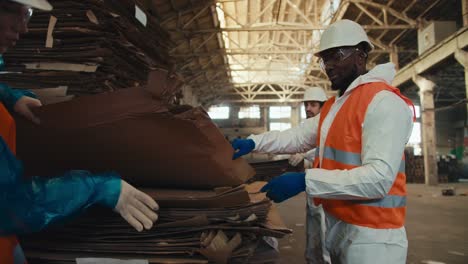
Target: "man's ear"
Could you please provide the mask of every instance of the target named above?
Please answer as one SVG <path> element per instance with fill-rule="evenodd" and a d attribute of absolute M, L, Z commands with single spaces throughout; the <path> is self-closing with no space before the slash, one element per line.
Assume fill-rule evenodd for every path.
<path fill-rule="evenodd" d="M 358 63 L 361 67 L 362 64 L 365 68 L 366 64 L 368 55 L 364 52 L 360 51 L 359 53 L 358 51 L 357 58 Z"/>

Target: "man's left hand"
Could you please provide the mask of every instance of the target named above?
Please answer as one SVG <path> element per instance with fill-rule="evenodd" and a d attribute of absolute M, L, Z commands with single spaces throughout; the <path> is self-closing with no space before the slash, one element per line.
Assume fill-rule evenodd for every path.
<path fill-rule="evenodd" d="M 261 189 L 261 192 L 267 192 L 266 196 L 275 202 L 279 203 L 292 197 L 304 191 L 306 187 L 305 180 L 305 173 L 299 172 L 289 172 L 291 173 L 286 173 L 273 179 Z"/>
<path fill-rule="evenodd" d="M 32 122 L 36 124 L 40 124 L 40 119 L 35 116 L 32 111 L 33 108 L 36 108 L 42 106 L 42 103 L 37 99 L 27 96 L 22 96 L 16 103 L 14 106 L 14 111 L 21 115 Z"/>

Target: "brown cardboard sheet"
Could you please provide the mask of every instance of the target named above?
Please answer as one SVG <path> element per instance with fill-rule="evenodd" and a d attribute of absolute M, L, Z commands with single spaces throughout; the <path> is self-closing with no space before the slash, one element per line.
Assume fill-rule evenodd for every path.
<path fill-rule="evenodd" d="M 176 115 L 168 111 L 165 104 L 152 94 L 141 88 L 132 88 L 108 94 L 81 97 L 68 102 L 45 106 L 36 111 L 42 125 L 37 126 L 20 119 L 17 124 L 18 156 L 24 162 L 27 175 L 49 176 L 56 175 L 71 169 L 83 169 L 95 172 L 116 171 L 125 179 L 136 186 L 154 187 L 209 188 L 224 186 L 235 186 L 243 183 L 255 174 L 253 170 L 244 159 L 232 160 L 233 150 L 231 146 L 203 109 L 195 108 Z"/>

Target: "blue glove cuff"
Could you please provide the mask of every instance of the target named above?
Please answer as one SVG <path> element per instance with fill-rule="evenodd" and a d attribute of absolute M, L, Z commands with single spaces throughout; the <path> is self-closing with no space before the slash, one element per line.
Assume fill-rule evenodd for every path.
<path fill-rule="evenodd" d="M 256 145 L 254 140 L 250 139 L 246 139 L 248 140 L 246 142 L 249 148 L 249 149 L 254 150 Z"/>
<path fill-rule="evenodd" d="M 121 179 L 117 173 L 109 173 L 104 175 L 96 177 L 92 177 L 95 184 L 95 191 L 92 199 L 97 203 L 103 206 L 113 209 L 116 207 L 121 191 Z"/>

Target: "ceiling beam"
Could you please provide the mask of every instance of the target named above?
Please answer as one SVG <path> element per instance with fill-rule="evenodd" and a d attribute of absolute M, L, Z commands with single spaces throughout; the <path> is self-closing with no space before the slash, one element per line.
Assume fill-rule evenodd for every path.
<path fill-rule="evenodd" d="M 416 28 L 418 24 L 417 21 L 410 18 L 403 13 L 399 12 L 394 9 L 382 4 L 376 3 L 372 1 L 366 0 L 351 0 L 352 3 L 357 4 L 364 4 L 368 6 L 371 6 L 377 9 L 381 10 L 385 10 L 393 16 L 403 21 Z"/>
<path fill-rule="evenodd" d="M 453 55 L 457 50 L 465 48 L 468 44 L 468 28 L 466 27 L 461 29 L 457 32 L 448 38 L 420 56 L 415 60 L 407 65 L 398 72 L 393 82 L 393 86 L 398 86 L 412 79 L 414 75 L 418 75 L 426 71 L 438 63 L 447 58 Z"/>
<path fill-rule="evenodd" d="M 252 27 L 238 27 L 214 28 L 202 29 L 190 30 L 186 30 L 174 28 L 168 28 L 167 30 L 170 32 L 175 32 L 185 34 L 207 34 L 215 32 L 248 32 L 271 31 L 304 31 L 323 30 L 327 28 L 323 26 L 317 26 L 305 25 L 303 26 L 282 26 Z M 397 25 L 363 25 L 363 29 L 374 30 L 399 29 L 416 29 L 417 27 L 416 25 L 402 24 Z"/>
<path fill-rule="evenodd" d="M 229 69 L 229 71 L 236 72 L 287 72 L 289 73 L 294 72 L 298 72 L 300 71 L 285 68 L 283 69 L 279 69 L 261 68 L 257 68 L 251 69 L 253 68 L 249 69 Z M 202 72 L 216 72 L 220 71 L 225 72 L 227 71 L 224 69 L 214 68 L 209 68 L 209 69 L 190 71 L 184 71 L 180 73 L 187 74 L 196 74 Z"/>
<path fill-rule="evenodd" d="M 286 2 L 296 13 L 297 14 L 305 20 L 308 24 L 312 25 L 314 24 L 296 5 L 297 4 L 292 3 L 290 0 L 286 0 Z"/>
<path fill-rule="evenodd" d="M 311 51 L 299 51 L 291 50 L 279 51 L 281 50 L 273 51 L 259 51 L 245 50 L 247 51 L 239 50 L 226 50 L 225 54 L 228 55 L 265 55 L 286 54 L 313 54 L 313 52 Z M 176 58 L 185 57 L 204 56 L 208 56 L 215 55 L 219 54 L 221 50 L 215 50 L 217 51 L 205 52 L 183 53 L 179 53 L 171 54 L 171 56 Z"/>
<path fill-rule="evenodd" d="M 279 101 L 281 100 L 277 98 L 275 99 L 252 99 L 248 100 L 236 99 L 222 99 L 215 101 L 215 104 L 223 102 L 224 103 L 288 103 L 301 102 L 303 101 L 302 98 L 296 99 L 286 99 Z"/>
<path fill-rule="evenodd" d="M 369 17 L 375 21 L 373 22 L 375 22 L 380 25 L 384 25 L 384 23 L 373 14 L 366 8 L 364 7 L 359 3 L 354 3 L 359 9 Z"/>

